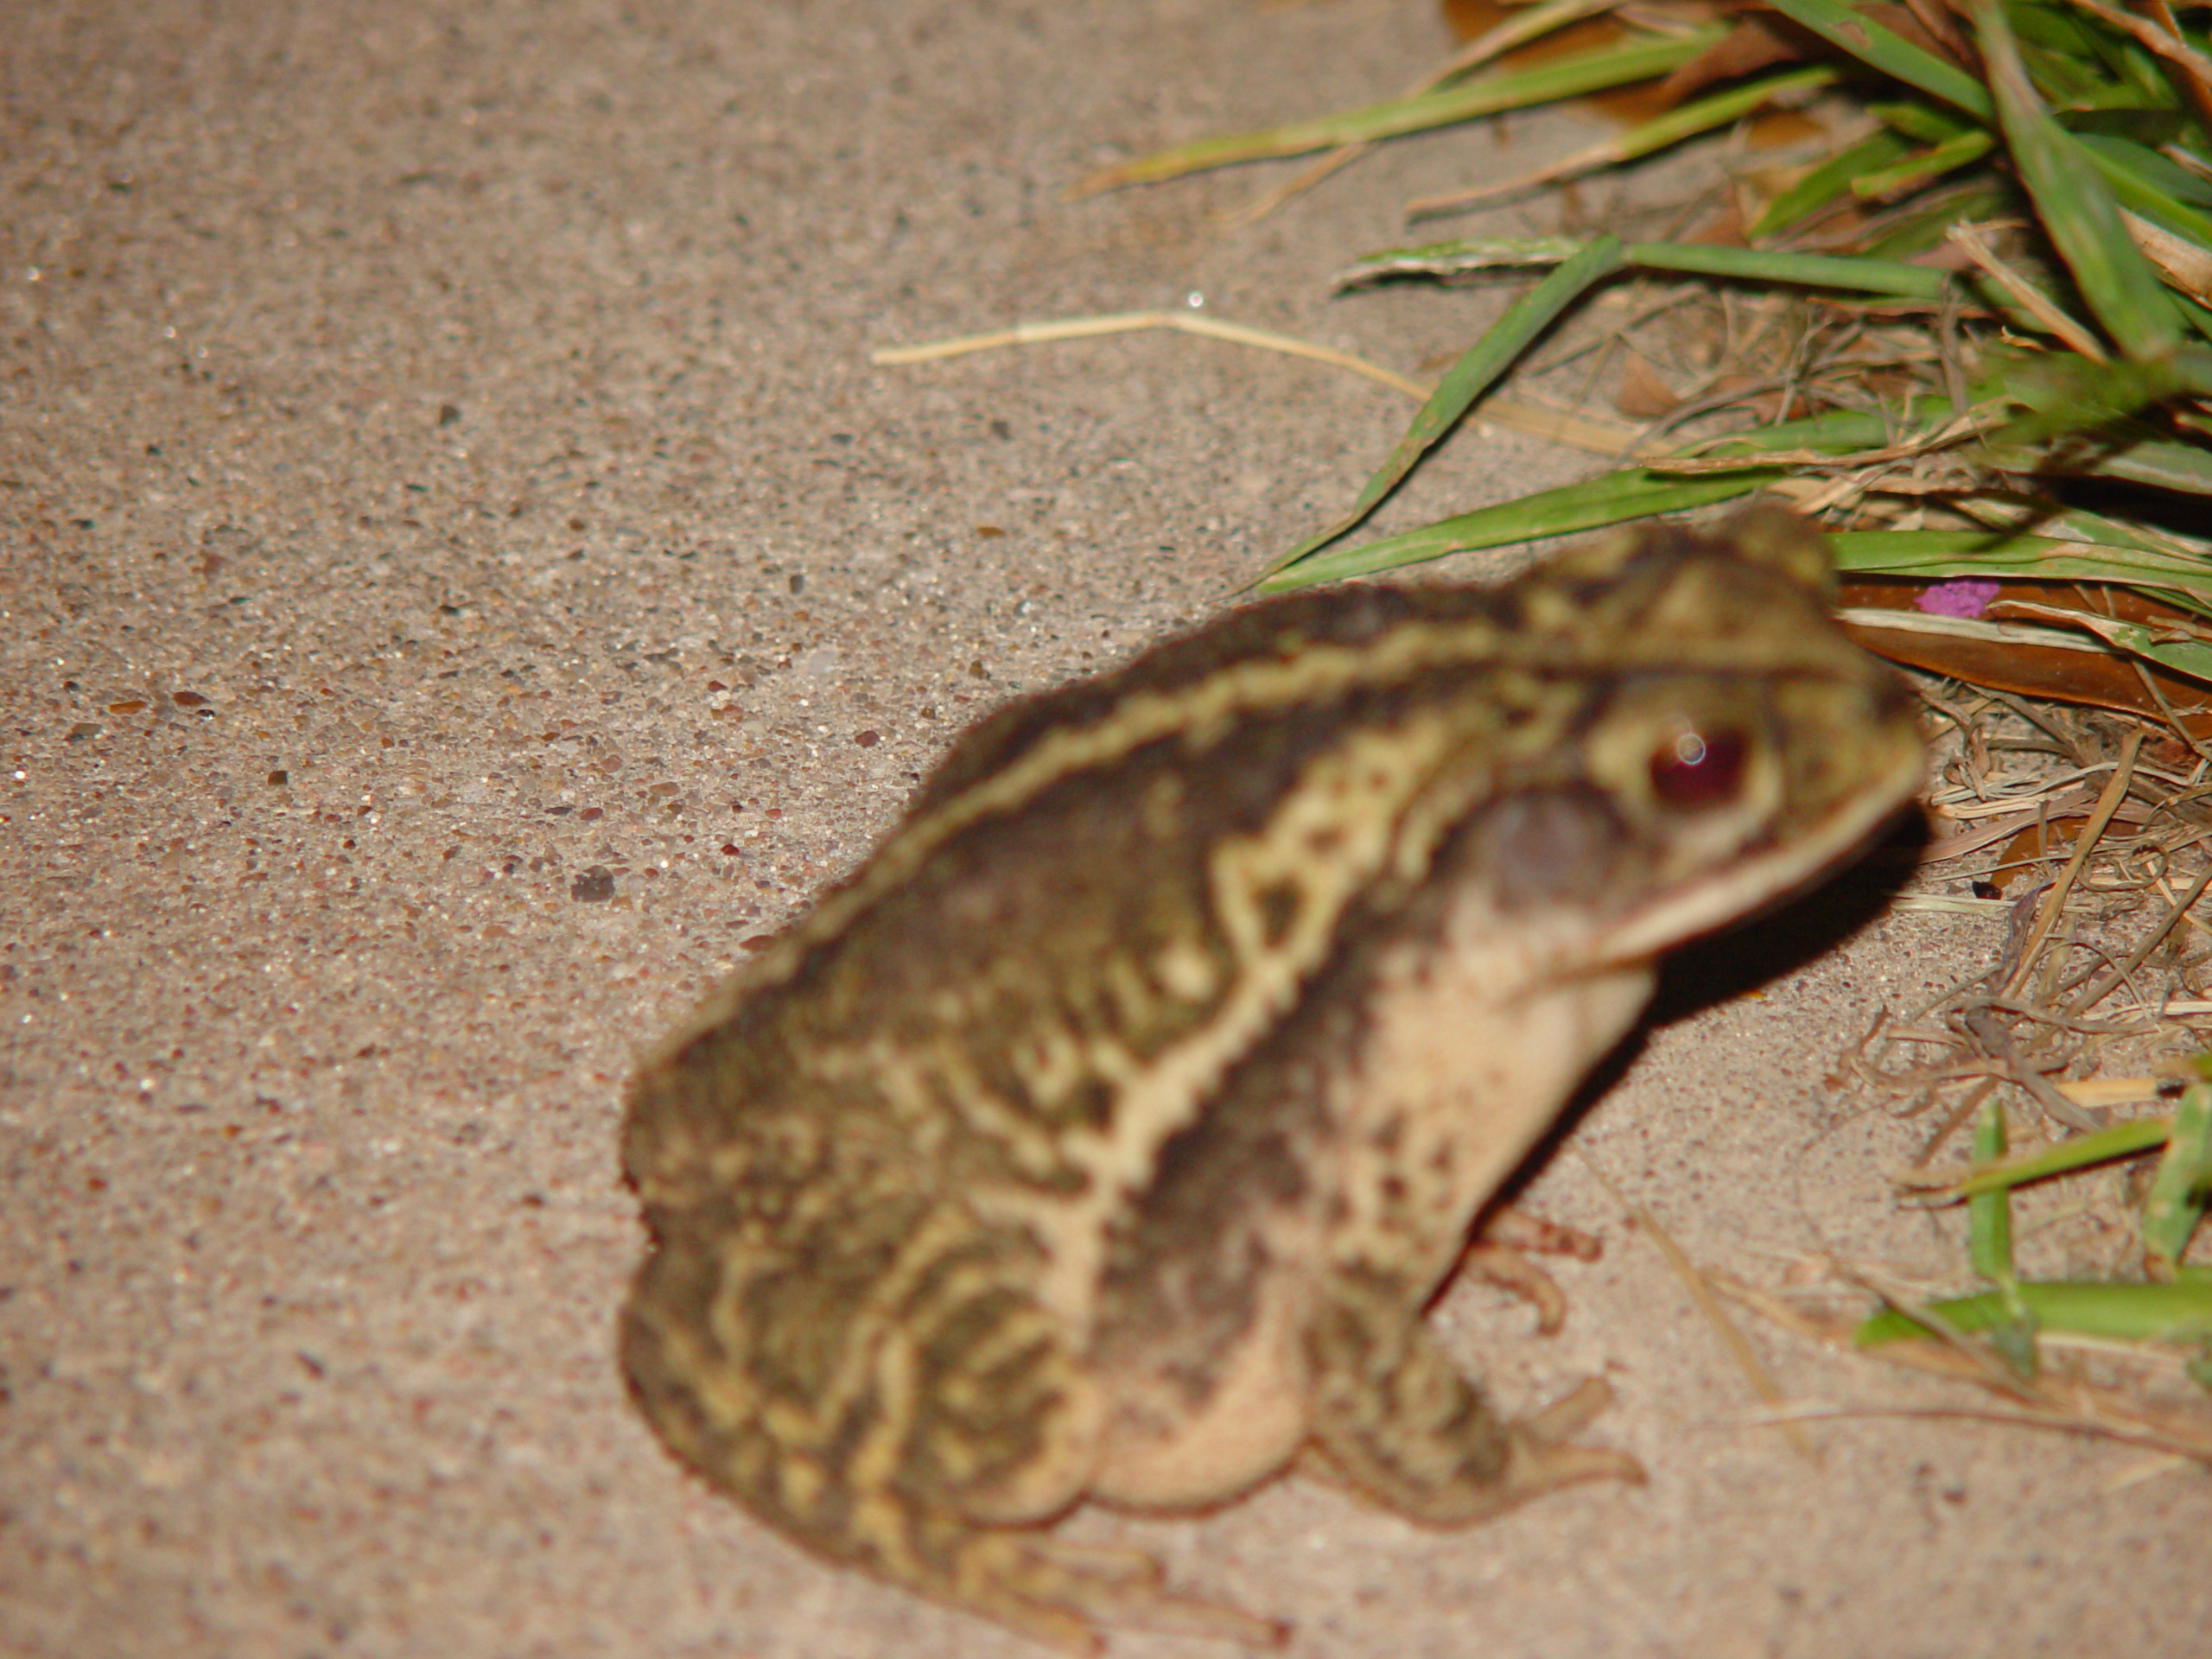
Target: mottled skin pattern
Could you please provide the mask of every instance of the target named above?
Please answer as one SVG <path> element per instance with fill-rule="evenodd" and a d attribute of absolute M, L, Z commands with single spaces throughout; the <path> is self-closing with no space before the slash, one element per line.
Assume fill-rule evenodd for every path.
<path fill-rule="evenodd" d="M 1164 1588 L 1143 1557 L 1072 1549 L 1046 1525 L 1082 1500 L 1182 1510 L 1224 1502 L 1301 1459 L 1416 1521 L 1462 1524 L 1569 1481 L 1635 1473 L 1626 1458 L 1567 1440 L 1601 1393 L 1518 1424 L 1500 1420 L 1433 1344 L 1421 1312 L 1461 1253 L 1471 1218 L 1646 1001 L 1656 953 L 1797 889 L 1853 849 L 1915 787 L 1920 753 L 1903 688 L 1826 619 L 1824 549 L 1796 519 L 1750 513 L 1715 539 L 1656 526 L 1578 550 L 1499 590 L 1344 588 L 1253 606 L 1098 679 L 1013 705 L 964 737 L 869 863 L 713 1000 L 635 1080 L 625 1157 L 655 1241 L 625 1313 L 623 1358 L 645 1413 L 678 1455 L 766 1522 L 820 1554 L 1080 1652 L 1116 1623 L 1268 1642 L 1280 1627 Z"/>

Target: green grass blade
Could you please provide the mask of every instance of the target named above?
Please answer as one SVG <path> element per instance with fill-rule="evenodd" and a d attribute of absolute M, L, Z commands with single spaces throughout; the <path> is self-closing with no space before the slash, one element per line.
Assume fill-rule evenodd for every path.
<path fill-rule="evenodd" d="M 1879 416 L 1859 410 L 1836 410 L 1803 419 L 1754 429 L 1706 441 L 1683 451 L 1684 454 L 1743 456 L 1801 449 L 1840 454 L 1885 445 L 1893 435 Z M 1649 461 L 1654 470 L 1665 470 L 1664 459 Z"/>
<path fill-rule="evenodd" d="M 1479 201 L 1550 186 L 1642 158 L 1688 137 L 1732 124 L 1764 105 L 1801 104 L 1807 96 L 1833 84 L 1839 77 L 1834 68 L 1798 68 L 1681 105 L 1617 137 L 1582 149 L 1558 161 L 1501 183 L 1411 204 L 1409 213 L 1415 219 L 1463 211 Z"/>
<path fill-rule="evenodd" d="M 2169 1276 L 2174 1272 L 2212 1197 L 2212 1084 L 2199 1082 L 2187 1090 L 2176 1107 L 2171 1138 L 2145 1202 L 2141 1225 L 2147 1255 Z"/>
<path fill-rule="evenodd" d="M 1974 162 L 1995 147 L 1996 139 L 1985 130 L 1967 131 L 1890 167 L 1864 175 L 1852 182 L 1853 194 L 1865 200 L 1891 195 Z"/>
<path fill-rule="evenodd" d="M 1335 286 L 1339 289 L 1389 276 L 1449 276 L 1481 270 L 1562 264 L 1591 245 L 1582 239 L 1566 237 L 1506 238 L 1475 237 L 1379 251 L 1360 257 L 1336 278 Z"/>
<path fill-rule="evenodd" d="M 2152 531 L 2147 526 L 2126 523 L 2080 508 L 2054 508 L 2047 502 L 2021 498 L 2008 499 L 1993 492 L 1961 500 L 1961 511 L 1986 523 L 1994 534 L 2009 534 L 2022 522 L 2033 522 L 2037 535 L 2057 542 L 2085 543 L 2121 558 L 2137 555 L 2176 561 L 2180 569 L 2212 569 L 2212 547 L 2195 546 Z M 2177 589 L 2166 590 L 2184 603 L 2202 605 L 2208 602 Z"/>
<path fill-rule="evenodd" d="M 2024 445 L 2065 434 L 2093 434 L 2116 448 L 2133 440 L 2158 442 L 2155 433 L 2131 418 L 2146 408 L 2181 396 L 2212 394 L 2212 352 L 2202 346 L 2185 346 L 2158 359 L 2094 362 L 2070 354 L 1990 353 L 1986 392 L 1991 399 L 2009 398 L 2027 411 L 1990 435 L 1988 442 L 1999 447 Z"/>
<path fill-rule="evenodd" d="M 2105 1283 L 2075 1281 L 2023 1281 L 2018 1286 L 2023 1302 L 2043 1331 L 2130 1342 L 2197 1343 L 2212 1337 L 2212 1281 L 2187 1279 L 2173 1283 Z M 2005 1317 L 2004 1298 L 1993 1292 L 1929 1304 L 1928 1311 L 1957 1331 L 1985 1332 Z M 1861 1347 L 1929 1334 L 1926 1328 L 1903 1311 L 1891 1309 L 1869 1318 L 1854 1332 L 1854 1344 Z"/>
<path fill-rule="evenodd" d="M 2120 205 L 2207 249 L 2212 249 L 2212 200 L 2202 194 L 2205 187 L 2160 155 L 2124 140 L 2092 136 L 2076 138 L 2077 144 L 2111 188 Z M 2183 183 L 2197 187 L 2185 194 L 2172 188 L 2177 175 Z"/>
<path fill-rule="evenodd" d="M 1464 551 L 1575 533 L 1662 512 L 1687 510 L 1746 495 L 1782 476 L 1777 469 L 1749 466 L 1738 472 L 1703 475 L 1686 480 L 1631 467 L 1583 483 L 1538 493 L 1413 530 L 1306 559 L 1254 584 L 1262 592 L 1278 592 L 1409 565 Z"/>
<path fill-rule="evenodd" d="M 1756 81 L 1679 106 L 1621 135 L 1606 147 L 1621 161 L 1633 160 L 1684 139 L 1730 124 L 1768 104 L 1810 93 L 1834 83 L 1838 72 L 1825 67 L 1796 69 L 1763 80 Z"/>
<path fill-rule="evenodd" d="M 2014 1279 L 2009 1188 L 1999 1186 L 1983 1190 L 1968 1198 L 1969 1261 L 1975 1273 L 2001 1287 Z M 1973 1154 L 1977 1164 L 1993 1164 L 2003 1159 L 2007 1148 L 2005 1120 L 2001 1105 L 1993 1098 L 1985 1104 L 1974 1141 Z"/>
<path fill-rule="evenodd" d="M 1868 294 L 1932 300 L 1942 297 L 1948 279 L 1944 272 L 1901 261 L 1845 255 L 1819 255 L 1716 245 L 1657 242 L 1630 245 L 1620 249 L 1619 265 L 1761 282 L 1837 289 Z M 1589 245 L 1562 238 L 1475 238 L 1383 251 L 1363 256 L 1338 278 L 1340 288 L 1391 276 L 1421 275 L 1449 276 L 1484 270 L 1545 264 L 1572 258 Z"/>
<path fill-rule="evenodd" d="M 1994 110 L 1986 90 L 1973 78 L 1910 42 L 1885 27 L 1836 0 L 1773 0 L 1774 8 L 1873 68 L 1954 105 L 1982 122 L 1994 119 Z"/>
<path fill-rule="evenodd" d="M 1902 135 L 1928 146 L 1947 143 L 1968 131 L 1987 130 L 1984 124 L 1963 119 L 1933 105 L 1916 101 L 1870 104 L 1868 111 Z"/>
<path fill-rule="evenodd" d="M 2079 31 L 2063 31 L 2064 20 L 2050 10 L 2027 6 L 2009 8 L 2007 22 L 2012 25 L 2024 67 L 2040 99 L 2050 104 L 2070 109 L 2096 101 L 2101 96 L 2119 95 L 2132 105 L 2139 99 L 2133 87 L 2115 86 L 2106 79 L 2107 67 L 2092 41 Z M 2062 28 L 2050 29 L 2053 22 Z"/>
<path fill-rule="evenodd" d="M 2123 176 L 2139 181 L 2144 186 L 2177 203 L 2187 203 L 2202 209 L 2212 209 L 2212 181 L 2190 172 L 2152 147 L 2125 137 L 2093 130 L 2075 132 L 2077 140 L 2107 173 L 2107 178 L 2115 180 Z"/>
<path fill-rule="evenodd" d="M 2104 57 L 2099 44 L 2104 38 L 2101 30 L 2092 29 L 2084 20 L 2060 6 L 2031 3 L 2014 3 L 2009 21 L 2024 48 L 2040 48 L 2078 61 L 2095 61 Z"/>
<path fill-rule="evenodd" d="M 1948 280 L 1944 272 L 1902 262 L 1851 256 L 1827 256 L 1679 243 L 1633 244 L 1624 251 L 1624 262 L 1638 267 L 1754 281 L 1849 289 L 1866 293 L 1933 300 L 1942 296 Z"/>
<path fill-rule="evenodd" d="M 1103 169 L 1074 188 L 1078 195 L 1136 184 L 1158 182 L 1207 168 L 1393 137 L 1513 109 L 1555 102 L 1667 74 L 1719 41 L 1726 31 L 1709 29 L 1660 39 L 1639 39 L 1557 60 L 1525 71 L 1458 82 L 1433 91 L 1298 123 L 1199 141 Z"/>
<path fill-rule="evenodd" d="M 2119 1158 L 2136 1155 L 2165 1146 L 2171 1133 L 2170 1120 L 2158 1118 L 2126 1121 L 2091 1135 L 2075 1137 L 2044 1149 L 1974 1172 L 1942 1192 L 1948 1197 L 1970 1198 L 1980 1193 L 2012 1187 L 2085 1169 Z"/>
<path fill-rule="evenodd" d="M 2075 610 L 2075 626 L 2094 635 L 2121 652 L 2156 663 L 2173 672 L 2212 683 L 2212 645 L 2192 639 L 2171 638 L 2171 629 L 2118 620 Z"/>
<path fill-rule="evenodd" d="M 1993 442 L 1980 456 L 1986 465 L 2002 470 L 2039 474 L 2046 476 L 2099 477 L 2192 495 L 2212 495 L 2212 450 L 2145 436 L 2086 453 L 2078 459 L 2069 455 L 2055 456 L 2045 451 L 2014 448 Z"/>
<path fill-rule="evenodd" d="M 1912 150 L 1910 143 L 1897 133 L 1885 128 L 1873 133 L 1821 163 L 1772 199 L 1747 230 L 1747 238 L 1755 242 L 1851 194 L 1853 181 L 1863 174 L 1895 163 Z"/>
<path fill-rule="evenodd" d="M 1840 572 L 1936 580 L 1974 575 L 2018 581 L 2093 581 L 2144 587 L 2178 588 L 2212 600 L 2212 561 L 2126 547 L 2063 541 L 2044 536 L 1971 531 L 1840 531 L 1829 537 Z"/>
<path fill-rule="evenodd" d="M 2017 1375 L 2031 1377 L 2037 1370 L 2035 1318 L 2025 1304 L 2014 1269 L 2009 1189 L 1996 1189 L 1968 1199 L 1969 1256 L 1974 1270 L 1992 1283 L 2002 1309 L 2002 1316 L 1992 1321 L 1988 1333 L 2001 1358 Z M 2005 1121 L 2001 1105 L 1993 1098 L 1985 1105 L 1973 1147 L 1978 1162 L 2001 1159 L 2006 1149 Z"/>
<path fill-rule="evenodd" d="M 2212 393 L 2212 348 L 2193 343 L 2156 359 L 2094 362 L 2070 354 L 1990 353 L 1992 375 L 1983 389 L 2011 399 L 2020 411 L 1983 439 L 1979 459 L 1993 467 L 2050 477 L 2104 477 L 2191 495 L 2212 494 L 2212 442 L 2170 438 L 2139 412 Z"/>
<path fill-rule="evenodd" d="M 2009 178 L 1983 174 L 1923 194 L 1885 217 L 1885 227 L 1859 251 L 1866 257 L 1907 258 L 1929 251 L 1943 242 L 1950 227 L 1962 219 L 1977 223 L 2012 215 L 2025 209 L 2018 190 Z"/>
<path fill-rule="evenodd" d="M 2006 13 L 2036 86 L 2046 102 L 2074 112 L 2099 109 L 2121 109 L 2140 113 L 2173 111 L 2178 107 L 2174 86 L 2159 68 L 2159 60 L 2131 36 L 2095 18 L 2048 5 L 2014 4 Z"/>
<path fill-rule="evenodd" d="M 2002 128 L 2014 163 L 2047 233 L 2071 272 L 2082 297 L 2107 334 L 2131 358 L 2158 357 L 2181 343 L 2177 321 L 2154 270 L 2126 234 L 2112 198 L 2088 154 L 2050 118 L 2031 85 L 2003 10 L 1986 0 L 1977 13 L 1977 33 Z"/>
<path fill-rule="evenodd" d="M 1267 575 L 1300 561 L 1356 525 L 1398 485 L 1426 451 L 1453 426 L 1559 314 L 1590 288 L 1622 268 L 1618 239 L 1605 235 L 1577 252 L 1510 307 L 1455 364 L 1421 409 L 1382 467 L 1371 477 L 1346 515 L 1282 554 L 1262 575 Z"/>

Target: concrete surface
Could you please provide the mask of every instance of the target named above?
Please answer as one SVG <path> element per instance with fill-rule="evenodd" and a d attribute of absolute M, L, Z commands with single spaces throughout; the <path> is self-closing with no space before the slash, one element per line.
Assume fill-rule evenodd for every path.
<path fill-rule="evenodd" d="M 1497 292 L 1325 297 L 1344 252 L 1398 240 L 1397 202 L 1561 147 L 1560 128 L 1395 149 L 1250 231 L 1217 226 L 1273 169 L 1062 207 L 1062 186 L 1116 155 L 1396 90 L 1444 44 L 1429 7 L 1387 0 L 1269 13 L 1230 0 L 1058 5 L 993 0 L 492 0 L 486 3 L 16 0 L 0 24 L 0 1650 L 33 1656 L 1018 1656 L 1015 1637 L 815 1564 L 679 1474 L 626 1406 L 611 1359 L 612 1316 L 642 1239 L 613 1155 L 620 1087 L 638 1046 L 863 850 L 954 730 L 1010 693 L 1082 672 L 1212 608 L 1261 558 L 1347 499 L 1406 416 L 1390 393 L 1321 368 L 1160 334 L 878 372 L 867 349 L 1032 318 L 1183 302 L 1430 372 L 1500 303 Z M 1649 1488 L 1576 1491 L 1467 1535 L 1428 1535 L 1295 1483 L 1193 1522 L 1079 1516 L 1083 1535 L 1141 1541 L 1187 1582 L 1298 1622 L 1294 1653 L 1514 1656 L 2181 1654 L 2212 1617 L 2212 1481 L 2127 1450 L 1963 1421 L 1865 1414 L 1817 1424 L 1813 1461 L 1755 1422 L 1754 1401 L 1657 1252 L 1575 1155 L 1554 1156 L 1527 1197 L 1605 1241 L 1602 1262 L 1559 1269 L 1573 1315 L 1551 1342 L 1491 1290 L 1462 1286 L 1437 1317 L 1506 1400 L 1526 1405 L 1603 1371 L 1623 1396 L 1597 1432 L 1647 1462 Z M 1951 1224 L 1899 1215 L 1882 1178 L 1922 1131 L 1840 1105 L 1821 1079 L 1874 1009 L 1987 958 L 1993 923 L 1875 912 L 1865 890 L 1759 936 L 1790 967 L 1761 991 L 1728 946 L 1567 1138 L 1706 1261 L 1770 1284 L 1834 1254 L 1955 1272 Z M 1397 523 L 1588 473 L 1586 459 L 1470 433 L 1392 511 Z M 1881 1409 L 1967 1399 L 1749 1324 L 1791 1395 Z M 1219 1652 L 1199 1643 L 1127 1637 L 1126 1655 Z"/>

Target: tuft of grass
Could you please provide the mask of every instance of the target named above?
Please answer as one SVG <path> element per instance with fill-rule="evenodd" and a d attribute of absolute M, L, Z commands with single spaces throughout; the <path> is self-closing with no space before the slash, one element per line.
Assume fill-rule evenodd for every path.
<path fill-rule="evenodd" d="M 2039 1367 L 2038 1338 L 2042 1334 L 2180 1350 L 2199 1385 L 2212 1389 L 2212 1270 L 2183 1265 L 2179 1260 L 2212 1197 L 2212 1056 L 2194 1062 L 2200 1078 L 2183 1092 L 2171 1118 L 2126 1121 L 2013 1160 L 2005 1158 L 2007 1128 L 2001 1104 L 1987 1099 L 1974 1142 L 1975 1166 L 1935 1192 L 1936 1201 L 1962 1201 L 1968 1208 L 1968 1251 L 1973 1271 L 1992 1287 L 1975 1294 L 1915 1306 L 1897 1301 L 1859 1324 L 1853 1338 L 1863 1348 L 1920 1337 L 1946 1341 L 1984 1335 L 2013 1377 L 2030 1382 Z M 2012 1189 L 2154 1151 L 2161 1155 L 2139 1219 L 2148 1281 L 2036 1281 L 2021 1279 L 2014 1269 L 2010 1202 Z"/>
<path fill-rule="evenodd" d="M 2082 632 L 2088 648 L 2212 684 L 2212 644 L 2164 627 L 2119 627 L 2069 595 L 2083 582 L 2143 591 L 2189 614 L 2212 614 L 2212 48 L 2158 0 L 2129 10 L 2101 0 L 1916 0 L 1909 7 L 1787 0 L 1715 23 L 1694 0 L 1648 0 L 1615 13 L 1619 39 L 1526 67 L 1497 65 L 1492 48 L 1529 42 L 1603 9 L 1581 3 L 1530 7 L 1409 95 L 1363 109 L 1184 146 L 1096 175 L 1083 191 L 1161 181 L 1211 166 L 1372 143 L 1640 79 L 1680 90 L 1670 109 L 1607 142 L 1514 182 L 1409 205 L 1409 217 L 1427 217 L 1637 162 L 1777 108 L 1809 111 L 1832 135 L 1789 168 L 1749 170 L 1685 219 L 1692 232 L 1671 241 L 1626 243 L 1610 236 L 1434 240 L 1357 257 L 1339 283 L 1483 281 L 1534 267 L 1548 273 L 1461 355 L 1345 512 L 1271 560 L 1255 585 L 1283 589 L 1765 492 L 1781 493 L 1837 531 L 1846 573 L 1865 578 L 2062 582 L 2037 622 Z M 1645 430 L 1616 469 L 1570 490 L 1543 492 L 1361 543 L 1347 539 L 1453 427 L 1482 410 L 1541 340 L 1609 288 L 1679 283 L 1676 300 L 1751 295 L 1787 308 L 1796 334 L 1779 376 L 1729 364 Z M 2003 625 L 2010 594 L 1988 619 L 1954 618 L 1962 630 Z M 1751 387 L 1731 402 L 1730 370 Z"/>

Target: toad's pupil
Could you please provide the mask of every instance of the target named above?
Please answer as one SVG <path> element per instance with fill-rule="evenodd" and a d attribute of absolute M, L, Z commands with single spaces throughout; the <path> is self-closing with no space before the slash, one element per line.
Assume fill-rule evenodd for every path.
<path fill-rule="evenodd" d="M 1685 727 L 1673 733 L 1655 749 L 1649 763 L 1653 788 L 1660 799 L 1671 804 L 1691 807 L 1718 804 L 1733 798 L 1740 789 L 1746 755 L 1746 744 L 1741 734 L 1728 730 L 1705 732 Z"/>

